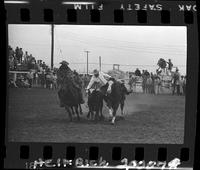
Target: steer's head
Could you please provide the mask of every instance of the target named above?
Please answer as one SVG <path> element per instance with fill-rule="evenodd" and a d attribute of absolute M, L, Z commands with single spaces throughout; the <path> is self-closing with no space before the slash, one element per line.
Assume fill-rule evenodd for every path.
<path fill-rule="evenodd" d="M 107 94 L 108 93 L 109 95 L 112 91 L 112 86 L 114 82 L 114 81 L 111 77 L 108 82 Z"/>

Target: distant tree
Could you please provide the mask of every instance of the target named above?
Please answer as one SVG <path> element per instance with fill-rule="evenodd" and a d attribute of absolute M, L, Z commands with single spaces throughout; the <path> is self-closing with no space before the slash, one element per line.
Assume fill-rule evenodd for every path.
<path fill-rule="evenodd" d="M 159 59 L 157 64 L 160 68 L 165 69 L 167 64 L 166 65 L 166 61 L 162 58 Z"/>

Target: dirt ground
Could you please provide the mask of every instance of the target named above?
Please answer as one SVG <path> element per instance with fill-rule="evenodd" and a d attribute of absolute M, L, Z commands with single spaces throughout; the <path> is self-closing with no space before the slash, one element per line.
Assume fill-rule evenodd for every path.
<path fill-rule="evenodd" d="M 32 89 L 9 89 L 8 123 L 8 140 L 14 142 L 57 142 L 61 143 L 65 142 L 88 143 L 138 143 L 161 144 L 179 144 L 183 143 L 184 136 L 185 96 L 173 96 L 168 94 L 158 95 L 135 93 L 128 95 L 125 104 L 125 112 L 124 119 L 119 119 L 114 126 L 107 119 L 104 121 L 95 121 L 87 120 L 86 115 L 88 110 L 83 104 L 82 106 L 84 114 L 81 116 L 81 120 L 79 122 L 75 117 L 73 122 L 69 121 L 68 115 L 64 108 L 60 108 L 56 91 L 46 89 L 34 88 Z M 104 108 L 103 113 L 105 117 L 108 117 L 108 112 L 107 108 Z M 120 115 L 120 109 L 117 114 Z"/>

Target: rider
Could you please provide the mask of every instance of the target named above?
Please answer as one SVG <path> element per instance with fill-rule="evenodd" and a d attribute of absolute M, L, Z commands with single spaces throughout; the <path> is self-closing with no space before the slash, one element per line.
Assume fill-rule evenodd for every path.
<path fill-rule="evenodd" d="M 60 101 L 60 106 L 63 107 L 64 107 L 64 106 L 62 98 L 63 94 L 63 91 L 67 90 L 71 85 L 69 81 L 70 79 L 72 84 L 78 91 L 79 95 L 81 101 L 80 102 L 82 105 L 84 102 L 81 89 L 80 85 L 77 82 L 75 78 L 77 76 L 73 74 L 75 73 L 70 69 L 68 65 L 69 65 L 69 63 L 65 61 L 63 61 L 59 63 L 61 64 L 61 65 L 57 72 L 57 81 L 59 88 L 58 94 Z"/>
<path fill-rule="evenodd" d="M 92 78 L 91 78 L 89 83 L 86 89 L 86 93 L 88 93 L 90 89 L 95 89 L 100 91 L 100 88 L 108 83 L 108 81 L 106 79 L 106 78 L 109 79 L 113 78 L 109 75 L 97 70 L 96 68 L 93 72 L 93 74 Z M 109 106 L 108 101 L 105 99 L 107 98 L 104 98 L 107 102 L 107 105 L 109 109 L 109 114 L 112 115 L 112 111 L 110 107 Z"/>
<path fill-rule="evenodd" d="M 106 78 L 111 78 L 111 76 L 109 76 L 109 75 L 97 70 L 96 68 L 93 72 L 93 74 L 92 78 L 91 78 L 89 83 L 86 89 L 87 94 L 88 92 L 88 90 L 91 89 L 95 89 L 100 90 L 100 86 L 101 88 L 102 86 L 107 84 L 107 82 Z M 92 88 L 93 85 L 95 85 L 95 88 Z"/>

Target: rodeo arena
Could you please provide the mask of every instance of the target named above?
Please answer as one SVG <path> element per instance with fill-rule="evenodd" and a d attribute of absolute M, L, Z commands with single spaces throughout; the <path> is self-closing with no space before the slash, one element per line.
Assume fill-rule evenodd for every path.
<path fill-rule="evenodd" d="M 9 137 L 9 141 L 26 142 L 85 142 L 114 143 L 118 142 L 123 143 L 182 143 L 184 136 L 184 127 L 186 76 L 179 72 L 178 63 L 174 63 L 170 59 L 162 57 L 158 57 L 154 72 L 150 72 L 146 69 L 135 66 L 128 71 L 122 71 L 120 63 L 113 63 L 108 71 L 102 70 L 104 63 L 100 63 L 96 65 L 96 69 L 90 69 L 86 72 L 81 72 L 74 69 L 72 64 L 66 60 L 60 61 L 58 68 L 48 66 L 47 64 L 38 57 L 33 56 L 27 51 L 23 51 L 22 47 L 13 47 L 9 46 L 9 62 L 8 85 L 9 104 L 8 109 L 10 126 Z"/>

